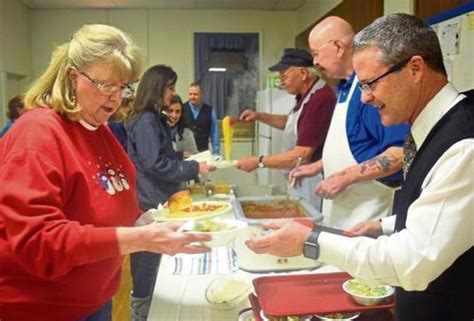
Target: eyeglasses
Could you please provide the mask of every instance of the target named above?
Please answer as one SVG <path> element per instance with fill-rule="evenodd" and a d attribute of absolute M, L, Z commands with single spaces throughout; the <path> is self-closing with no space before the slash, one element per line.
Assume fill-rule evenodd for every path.
<path fill-rule="evenodd" d="M 360 81 L 358 85 L 361 90 L 367 94 L 372 94 L 373 90 L 372 86 L 374 84 L 390 74 L 400 70 L 410 61 L 412 57 L 409 57 L 409 58 L 398 63 L 394 65 L 387 71 L 381 75 L 374 79 L 368 82 L 360 83 Z"/>
<path fill-rule="evenodd" d="M 77 71 L 86 78 L 101 92 L 107 95 L 111 95 L 115 93 L 120 92 L 122 97 L 127 98 L 132 96 L 134 92 L 134 89 L 129 85 L 122 86 L 118 86 L 107 84 L 102 83 L 95 80 L 89 76 L 89 75 L 82 71 Z"/>
<path fill-rule="evenodd" d="M 279 76 L 279 77 L 281 81 L 285 81 L 290 78 L 297 73 L 294 72 L 300 69 L 300 68 L 292 66 L 290 67 L 289 67 L 284 70 L 280 71 Z"/>

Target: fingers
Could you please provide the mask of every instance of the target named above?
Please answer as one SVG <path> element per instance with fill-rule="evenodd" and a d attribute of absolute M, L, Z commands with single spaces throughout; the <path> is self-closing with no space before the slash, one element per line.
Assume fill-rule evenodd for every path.
<path fill-rule="evenodd" d="M 184 238 L 184 242 L 182 243 L 188 243 L 205 241 L 209 241 L 213 238 L 208 233 L 192 232 L 184 232 L 183 234 Z"/>
<path fill-rule="evenodd" d="M 156 223 L 167 228 L 173 231 L 176 231 L 185 223 L 181 222 L 166 222 L 162 223 Z"/>
<path fill-rule="evenodd" d="M 280 228 L 283 224 L 287 222 L 289 220 L 283 219 L 273 219 L 271 220 L 264 220 L 262 223 L 262 227 L 268 229 L 276 229 Z"/>
<path fill-rule="evenodd" d="M 254 235 L 252 235 L 245 243 L 251 250 L 259 254 L 265 253 L 269 253 L 271 246 L 270 237 L 265 236 L 261 237 L 258 237 Z"/>
<path fill-rule="evenodd" d="M 208 247 L 203 245 L 191 244 L 189 244 L 182 246 L 178 253 L 182 253 L 193 254 L 210 252 L 211 250 L 212 249 Z"/>

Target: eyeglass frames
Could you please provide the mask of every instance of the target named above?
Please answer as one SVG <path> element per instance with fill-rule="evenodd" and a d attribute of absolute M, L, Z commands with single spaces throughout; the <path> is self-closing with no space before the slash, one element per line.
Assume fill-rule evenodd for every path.
<path fill-rule="evenodd" d="M 98 90 L 107 95 L 111 95 L 120 91 L 123 98 L 124 97 L 129 97 L 133 95 L 134 91 L 134 90 L 130 85 L 122 86 L 118 86 L 101 83 L 97 81 L 92 78 L 86 73 L 78 70 L 78 72 L 90 81 Z"/>
<path fill-rule="evenodd" d="M 410 61 L 412 57 L 410 57 L 394 65 L 387 71 L 381 75 L 374 79 L 370 81 L 358 84 L 359 88 L 367 94 L 372 94 L 373 90 L 372 85 L 379 81 L 388 75 L 395 72 L 400 70 Z"/>

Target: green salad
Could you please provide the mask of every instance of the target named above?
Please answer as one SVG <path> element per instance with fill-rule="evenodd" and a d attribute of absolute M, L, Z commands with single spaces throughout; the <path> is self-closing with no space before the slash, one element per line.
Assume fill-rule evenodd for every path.
<path fill-rule="evenodd" d="M 215 221 L 208 219 L 209 220 L 205 220 L 197 222 L 196 222 L 193 228 L 193 231 L 204 232 L 217 232 L 229 230 L 236 228 L 235 226 L 221 222 Z"/>
<path fill-rule="evenodd" d="M 358 313 L 350 312 L 340 312 L 338 313 L 331 313 L 322 315 L 322 317 L 332 319 L 344 319 L 352 317 Z"/>
<path fill-rule="evenodd" d="M 358 280 L 354 279 L 348 282 L 347 287 L 348 290 L 356 294 L 370 297 L 374 297 L 383 296 L 388 292 L 388 288 L 386 286 L 382 285 L 368 285 Z"/>

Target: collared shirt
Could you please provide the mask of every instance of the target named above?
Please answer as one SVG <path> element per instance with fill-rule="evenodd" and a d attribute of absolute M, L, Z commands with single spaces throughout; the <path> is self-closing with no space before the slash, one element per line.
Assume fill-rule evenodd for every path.
<path fill-rule="evenodd" d="M 220 141 L 217 117 L 214 106 L 212 109 L 211 116 L 211 131 L 210 135 L 212 147 L 212 150 L 213 154 L 218 155 L 220 154 Z M 201 106 L 197 106 L 193 105 L 189 100 L 189 105 L 194 118 L 195 119 L 198 117 L 201 109 Z"/>
<path fill-rule="evenodd" d="M 326 83 L 321 89 L 319 81 L 324 81 L 321 79 L 314 82 L 304 95 L 296 95 L 296 104 L 290 113 L 296 113 L 301 107 L 306 98 L 310 98 L 306 102 L 297 122 L 297 137 L 296 146 L 311 147 L 315 148 L 313 155 L 311 157 L 312 162 L 319 160 L 321 157 L 324 144 L 328 131 L 335 105 L 336 97 L 332 89 Z"/>
<path fill-rule="evenodd" d="M 458 258 L 474 244 L 473 222 L 472 217 L 474 211 L 473 176 L 474 139 L 468 138 L 455 143 L 440 157 L 423 181 L 420 197 L 411 204 L 407 214 L 406 229 L 388 236 L 382 236 L 375 240 L 364 237 L 349 238 L 327 233 L 321 233 L 319 243 L 321 248 L 320 261 L 337 266 L 355 276 L 402 287 L 406 290 L 423 290 Z M 417 146 L 421 146 L 429 132 L 445 113 L 463 98 L 451 84 L 447 84 L 428 104 L 416 119 L 412 127 L 413 136 Z M 385 219 L 393 222 L 393 217 Z"/>
<path fill-rule="evenodd" d="M 389 126 L 383 126 L 380 115 L 377 109 L 370 105 L 361 103 L 361 91 L 357 85 L 351 97 L 348 97 L 352 84 L 355 78 L 354 72 L 349 79 L 340 81 L 338 85 L 338 103 L 343 102 L 349 99 L 349 105 L 347 113 L 346 128 L 348 138 L 349 146 L 354 158 L 359 164 L 376 156 L 392 146 L 402 147 L 404 139 L 409 130 L 409 126 L 405 125 Z M 401 171 L 379 180 L 381 181 L 402 181 L 402 173 Z"/>

